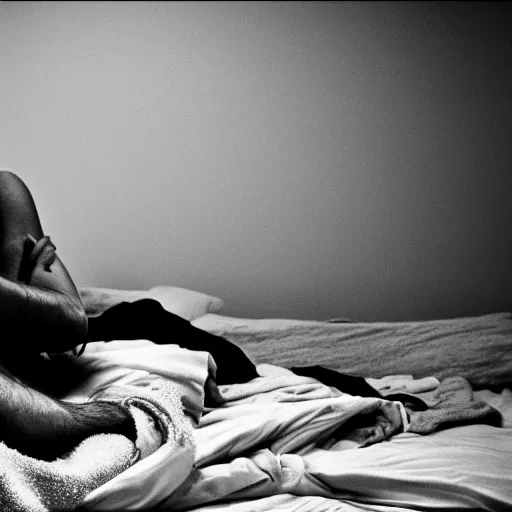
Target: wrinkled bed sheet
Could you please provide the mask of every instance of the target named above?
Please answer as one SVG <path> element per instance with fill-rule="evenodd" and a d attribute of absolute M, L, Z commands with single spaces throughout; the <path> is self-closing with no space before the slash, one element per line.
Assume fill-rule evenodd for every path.
<path fill-rule="evenodd" d="M 471 509 L 512 510 L 512 424 L 506 423 L 505 429 L 484 425 L 473 425 L 449 429 L 426 436 L 408 433 L 395 435 L 389 440 L 362 449 L 341 443 L 325 450 L 325 433 L 332 432 L 328 427 L 341 419 L 339 412 L 330 418 L 330 411 L 311 417 L 306 412 L 322 392 L 339 396 L 339 392 L 322 385 L 309 383 L 309 390 L 301 394 L 302 401 L 286 386 L 248 396 L 244 393 L 239 405 L 231 404 L 230 414 L 220 413 L 220 422 L 210 412 L 202 419 L 196 432 L 197 443 L 196 468 L 180 488 L 162 506 L 162 510 L 188 510 L 209 501 L 246 501 L 230 505 L 235 510 L 290 510 L 385 510 L 389 509 L 440 510 Z M 275 432 L 278 425 L 282 427 L 281 414 L 290 398 L 296 415 L 294 429 L 281 432 L 269 446 L 261 447 L 259 432 Z M 501 400 L 501 409 L 508 418 L 512 409 L 512 395 L 507 391 L 487 397 Z M 267 417 L 260 412 L 248 413 L 247 402 L 254 406 L 266 404 L 274 411 Z M 258 370 L 274 382 L 285 378 L 260 366 Z M 243 384 L 224 388 L 230 398 L 240 393 Z M 298 498 L 270 498 L 275 495 L 294 495 Z M 196 510 L 215 510 L 215 507 L 203 507 Z M 290 376 L 290 383 L 297 378 Z"/>
<path fill-rule="evenodd" d="M 248 383 L 219 387 L 227 402 L 224 406 L 200 414 L 203 404 L 202 386 L 209 373 L 213 371 L 211 358 L 205 353 L 192 353 L 174 346 L 157 346 L 144 341 L 138 349 L 133 343 L 123 349 L 123 342 L 87 347 L 84 360 L 91 370 L 89 383 L 74 392 L 72 399 L 78 399 L 111 385 L 147 385 L 152 378 L 168 378 L 182 385 L 187 414 L 200 420 L 194 433 L 196 447 L 193 468 L 176 453 L 163 453 L 160 449 L 89 495 L 83 507 L 89 510 L 133 510 L 158 505 L 157 510 L 308 511 L 375 511 L 480 509 L 494 511 L 512 510 L 512 425 L 509 421 L 512 410 L 512 395 L 506 389 L 502 394 L 484 392 L 485 398 L 499 407 L 505 419 L 504 428 L 476 425 L 453 428 L 425 436 L 408 433 L 395 434 L 389 440 L 362 448 L 341 441 L 331 447 L 330 437 L 349 419 L 368 412 L 387 402 L 377 398 L 355 397 L 323 385 L 310 378 L 297 376 L 277 365 L 258 365 L 261 377 Z"/>

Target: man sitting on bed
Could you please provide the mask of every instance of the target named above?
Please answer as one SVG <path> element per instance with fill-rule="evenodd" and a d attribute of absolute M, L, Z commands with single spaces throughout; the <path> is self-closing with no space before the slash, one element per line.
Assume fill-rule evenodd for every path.
<path fill-rule="evenodd" d="M 147 300 L 120 304 L 104 312 L 100 317 L 88 319 L 76 288 L 68 272 L 56 253 L 56 248 L 48 236 L 44 236 L 33 199 L 26 185 L 13 173 L 0 170 L 0 321 L 2 336 L 0 343 L 0 440 L 23 453 L 41 459 L 51 459 L 67 451 L 87 437 L 97 433 L 120 433 L 135 441 L 136 434 L 133 419 L 126 409 L 116 404 L 104 402 L 71 403 L 55 399 L 66 386 L 81 381 L 80 369 L 67 357 L 55 357 L 59 354 L 71 352 L 81 343 L 98 340 L 107 341 L 115 339 L 148 339 L 158 344 L 174 343 L 190 350 L 210 352 L 217 366 L 216 383 L 209 377 L 205 384 L 205 405 L 214 406 L 223 401 L 215 384 L 246 382 L 258 376 L 255 366 L 239 347 L 222 338 L 196 328 L 187 321 L 167 311 L 157 301 Z"/>
<path fill-rule="evenodd" d="M 87 319 L 77 290 L 49 237 L 44 236 L 32 196 L 20 178 L 10 172 L 0 171 L 0 323 L 1 327 L 0 358 L 0 440 L 23 453 L 40 459 L 51 459 L 68 450 L 89 436 L 98 433 L 121 433 L 134 441 L 136 433 L 133 419 L 126 409 L 118 405 L 106 402 L 68 403 L 54 399 L 19 378 L 22 369 L 38 360 L 44 364 L 43 354 L 70 351 L 83 340 L 87 332 Z"/>

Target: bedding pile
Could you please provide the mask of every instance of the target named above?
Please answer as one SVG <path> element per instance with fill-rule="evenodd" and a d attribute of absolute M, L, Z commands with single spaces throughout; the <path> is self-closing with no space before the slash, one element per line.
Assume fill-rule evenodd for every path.
<path fill-rule="evenodd" d="M 192 320 L 193 325 L 234 342 L 259 363 L 257 367 L 260 377 L 244 384 L 222 385 L 218 389 L 227 402 L 220 407 L 203 409 L 194 431 L 197 448 L 193 467 L 180 486 L 171 485 L 155 510 L 231 511 L 366 511 L 469 510 L 512 511 L 512 394 L 507 387 L 512 375 L 511 343 L 512 337 L 511 315 L 507 313 L 429 322 L 358 324 L 272 319 L 256 320 L 235 318 L 209 313 Z M 362 397 L 291 372 L 288 368 L 313 363 L 362 377 L 382 398 Z M 402 405 L 407 414 L 404 420 Z"/>
<path fill-rule="evenodd" d="M 194 468 L 254 451 L 254 447 L 270 447 L 288 454 L 322 437 L 326 438 L 351 418 L 368 415 L 372 418 L 370 422 L 356 432 L 363 437 L 360 444 L 371 444 L 407 428 L 407 418 L 403 404 L 376 398 L 350 396 L 324 386 L 314 379 L 297 376 L 283 369 L 284 375 L 277 377 L 273 374 L 253 379 L 249 383 L 222 386 L 218 389 L 226 402 L 220 407 L 204 408 L 204 386 L 209 375 L 215 376 L 216 369 L 212 358 L 206 352 L 193 352 L 173 345 L 163 346 L 141 341 L 132 342 L 90 343 L 80 361 L 91 377 L 68 395 L 68 400 L 82 400 L 86 398 L 112 398 L 119 395 L 119 389 L 124 389 L 123 395 L 158 388 L 163 378 L 181 386 L 185 413 L 196 425 L 194 432 L 195 456 L 193 460 Z M 183 455 L 189 457 L 191 453 L 180 454 L 176 449 L 166 455 L 160 448 L 124 472 L 89 494 L 81 507 L 92 510 L 116 510 L 130 508 L 145 508 L 160 501 L 160 507 L 189 507 L 192 493 L 194 503 L 208 502 L 219 498 L 203 496 L 211 491 L 211 485 L 201 479 L 201 488 L 195 488 L 185 497 L 183 493 L 198 476 L 191 464 L 183 463 Z M 228 483 L 223 492 L 228 492 L 233 484 Z M 140 484 L 136 487 L 132 486 L 134 477 Z M 240 485 L 238 474 L 233 481 Z M 219 493 L 222 489 L 216 484 Z"/>
<path fill-rule="evenodd" d="M 39 460 L 26 456 L 0 442 L 0 510 L 12 512 L 47 512 L 55 510 L 73 510 L 83 502 L 87 494 L 130 467 L 137 456 L 133 443 L 123 436 L 115 434 L 99 434 L 86 439 L 72 451 L 63 457 L 51 462 Z"/>
<path fill-rule="evenodd" d="M 150 385 L 141 385 L 141 382 L 100 388 L 90 399 L 104 400 L 124 405 L 131 413 L 135 421 L 137 433 L 136 444 L 119 434 L 99 434 L 88 437 L 70 452 L 52 461 L 43 461 L 25 455 L 0 442 L 0 510 L 12 512 L 44 512 L 73 510 L 82 504 L 87 495 L 131 468 L 138 460 L 143 460 L 162 447 L 181 453 L 182 464 L 188 462 L 185 473 L 191 469 L 195 447 L 191 421 L 184 415 L 179 386 L 167 379 L 152 379 Z"/>
<path fill-rule="evenodd" d="M 246 383 L 218 386 L 225 402 L 221 407 L 204 407 L 204 383 L 209 375 L 215 375 L 215 366 L 208 354 L 139 341 L 127 346 L 120 341 L 106 344 L 94 343 L 87 347 L 82 364 L 94 369 L 92 381 L 70 395 L 76 399 L 119 385 L 152 386 L 162 378 L 170 379 L 182 386 L 186 413 L 195 424 L 194 439 L 196 448 L 192 463 L 183 463 L 183 454 L 160 449 L 89 494 L 81 506 L 86 510 L 136 510 L 157 506 L 156 510 L 210 511 L 215 510 L 273 511 L 348 510 L 352 511 L 475 510 L 505 511 L 512 509 L 512 394 L 507 389 L 500 393 L 471 391 L 467 380 L 462 378 L 430 379 L 425 380 L 399 376 L 368 380 L 384 392 L 402 390 L 402 402 L 373 397 L 354 396 L 276 365 L 262 364 L 257 366 L 259 377 Z M 417 421 L 415 428 L 413 409 L 419 407 L 413 397 L 423 402 L 431 416 L 427 422 Z M 463 426 L 453 427 L 452 420 L 460 420 Z M 426 429 L 429 435 L 413 432 Z M 442 413 L 436 417 L 435 404 Z"/>
<path fill-rule="evenodd" d="M 442 321 L 364 324 L 271 319 L 263 320 L 238 319 L 207 312 L 192 319 L 192 325 L 235 343 L 256 363 L 258 377 L 241 384 L 215 384 L 217 366 L 209 352 L 189 350 L 173 345 L 158 345 L 144 339 L 90 342 L 77 362 L 85 378 L 80 384 L 66 392 L 66 401 L 116 400 L 139 408 L 137 423 L 139 437 L 136 444 L 129 443 L 128 451 L 138 450 L 139 457 L 79 497 L 80 510 L 122 510 L 268 512 L 376 511 L 389 512 L 480 510 L 499 512 L 512 511 L 512 392 L 508 388 L 512 378 L 512 322 L 509 313 Z M 171 383 L 181 408 L 170 415 L 181 433 L 176 438 L 152 397 Z M 291 370 L 313 364 L 348 374 L 347 387 Z M 223 401 L 210 404 L 205 389 L 213 390 Z M 354 375 L 362 385 L 350 388 Z M 361 389 L 371 390 L 364 397 Z"/>
<path fill-rule="evenodd" d="M 463 426 L 434 430 L 428 435 L 414 433 L 410 428 L 389 429 L 385 436 L 368 445 L 357 430 L 352 430 L 354 420 L 362 420 L 377 399 L 350 396 L 303 377 L 298 377 L 278 367 L 260 365 L 258 369 L 262 377 L 248 384 L 222 387 L 221 391 L 228 399 L 226 407 L 209 412 L 202 418 L 196 431 L 198 449 L 195 469 L 183 484 L 158 510 L 216 510 L 217 505 L 220 510 L 277 510 L 274 495 L 289 495 L 282 510 L 448 510 L 471 509 L 504 511 L 512 509 L 512 424 L 503 422 L 501 428 L 487 424 L 490 417 L 473 417 Z M 448 393 L 454 401 L 452 413 L 462 420 L 469 420 L 463 412 L 464 400 L 455 402 L 455 394 Z M 509 392 L 501 409 L 512 411 L 512 397 Z M 379 426 L 373 420 L 368 428 L 386 430 L 393 422 Z M 457 380 L 448 379 L 447 387 L 437 397 L 444 395 Z M 491 407 L 475 398 L 486 409 Z M 419 431 L 425 426 L 418 422 Z"/>
<path fill-rule="evenodd" d="M 70 393 L 70 399 L 81 399 L 121 385 L 151 388 L 164 377 L 180 385 L 186 414 L 194 424 L 195 455 L 161 447 L 88 495 L 82 504 L 84 510 L 134 510 L 138 509 L 207 511 L 219 509 L 257 511 L 349 510 L 353 511 L 474 510 L 506 511 L 512 509 L 512 394 L 507 389 L 498 394 L 488 390 L 474 393 L 465 378 L 415 379 L 405 375 L 367 380 L 382 391 L 401 391 L 401 402 L 384 398 L 354 396 L 312 378 L 297 375 L 281 366 L 265 364 L 257 365 L 259 377 L 243 384 L 222 385 L 217 388 L 226 403 L 217 407 L 204 407 L 204 385 L 208 376 L 215 376 L 215 364 L 208 354 L 138 340 L 130 342 L 93 343 L 87 346 L 81 363 L 91 370 L 90 382 Z M 414 421 L 414 410 L 420 413 L 417 399 L 427 406 L 428 421 Z M 429 430 L 429 435 L 414 432 L 415 428 Z M 453 421 L 460 421 L 463 426 L 454 427 Z"/>

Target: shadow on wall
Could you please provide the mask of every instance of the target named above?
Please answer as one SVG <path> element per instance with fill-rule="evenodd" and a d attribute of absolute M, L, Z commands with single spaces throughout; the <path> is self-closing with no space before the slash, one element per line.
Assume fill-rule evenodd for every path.
<path fill-rule="evenodd" d="M 510 8 L 506 3 L 354 2 L 22 2 L 0 4 L 1 86 L 0 167 L 18 172 L 33 190 L 46 231 L 52 236 L 78 285 L 134 289 L 166 284 L 204 291 L 224 299 L 223 314 L 251 317 L 273 316 L 322 319 L 341 316 L 362 320 L 400 320 L 434 318 L 512 309 L 511 279 L 512 229 L 511 63 Z"/>

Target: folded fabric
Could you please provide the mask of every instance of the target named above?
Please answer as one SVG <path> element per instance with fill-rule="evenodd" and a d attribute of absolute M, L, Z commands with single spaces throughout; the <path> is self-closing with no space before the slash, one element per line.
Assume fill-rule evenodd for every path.
<path fill-rule="evenodd" d="M 146 388 L 129 385 L 110 386 L 94 395 L 94 399 L 120 403 L 131 410 L 135 408 L 149 416 L 152 421 L 141 421 L 141 417 L 135 418 L 138 437 L 136 443 L 141 456 L 132 466 L 86 496 L 81 508 L 91 510 L 122 510 L 136 508 L 144 509 L 147 503 L 159 501 L 154 497 L 165 490 L 169 491 L 173 485 L 178 486 L 188 475 L 192 469 L 195 451 L 195 441 L 193 435 L 193 419 L 184 414 L 179 386 L 165 379 L 158 379 Z M 167 469 L 160 471 L 154 470 L 164 461 Z M 151 432 L 146 436 L 142 430 L 151 425 Z M 159 445 L 157 433 L 159 433 L 163 444 Z M 168 488 L 162 487 L 162 481 L 166 482 Z M 156 433 L 153 424 L 158 428 Z"/>
<path fill-rule="evenodd" d="M 155 452 L 163 443 L 163 435 L 158 428 L 154 419 L 143 410 L 135 405 L 131 404 L 128 408 L 134 420 L 136 429 L 137 436 L 135 444 L 140 453 L 140 458 L 143 459 Z"/>
<path fill-rule="evenodd" d="M 429 392 L 415 394 L 415 396 L 423 400 L 428 409 L 420 411 L 408 409 L 410 420 L 409 431 L 420 434 L 427 434 L 439 429 L 458 425 L 467 424 L 483 423 L 497 426 L 501 426 L 501 414 L 494 408 L 487 403 L 474 397 L 473 389 L 468 381 L 462 377 L 452 377 L 442 380 L 438 388 Z"/>
<path fill-rule="evenodd" d="M 436 377 L 430 376 L 418 379 L 414 379 L 412 375 L 390 375 L 379 379 L 371 378 L 365 378 L 366 382 L 373 388 L 379 391 L 382 396 L 386 396 L 390 394 L 403 392 L 408 393 L 419 393 L 433 390 L 437 388 L 440 382 Z"/>
<path fill-rule="evenodd" d="M 512 393 L 511 389 L 503 389 L 499 394 L 490 390 L 484 390 L 476 391 L 474 395 L 476 399 L 479 399 L 487 403 L 499 412 L 501 416 L 501 428 L 512 428 L 512 407 L 509 406 L 512 402 Z"/>
<path fill-rule="evenodd" d="M 175 456 L 179 455 L 179 484 L 192 469 L 195 448 L 192 424 L 194 420 L 184 414 L 180 387 L 166 379 L 155 379 L 145 387 L 129 385 L 108 386 L 92 395 L 92 400 L 118 403 L 128 408 L 135 420 L 137 432 L 136 444 L 123 436 L 115 434 L 100 434 L 87 438 L 68 454 L 51 462 L 43 461 L 26 456 L 0 442 L 0 509 L 12 512 L 32 512 L 67 511 L 72 510 L 85 503 L 114 504 L 116 509 L 125 504 L 131 489 L 139 495 L 142 491 L 132 486 L 116 486 L 116 477 L 123 477 L 126 470 L 134 468 L 137 474 L 137 465 L 149 458 L 163 445 L 173 450 Z"/>
<path fill-rule="evenodd" d="M 387 402 L 383 401 L 381 407 L 368 413 L 355 416 L 340 427 L 332 436 L 328 443 L 323 445 L 323 449 L 340 450 L 346 449 L 361 448 L 384 441 L 396 434 L 409 431 L 410 426 L 408 416 L 404 405 L 400 402 Z"/>
<path fill-rule="evenodd" d="M 120 404 L 128 408 L 134 419 L 136 427 L 137 437 L 135 444 L 140 453 L 140 460 L 155 452 L 163 443 L 169 441 L 169 436 L 173 436 L 173 442 L 180 444 L 188 443 L 192 446 L 194 445 L 191 420 L 185 416 L 178 387 L 171 382 L 163 379 L 156 379 L 145 388 L 129 385 L 123 385 L 111 386 L 99 391 L 90 398 L 94 400 L 101 400 Z"/>

